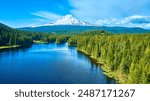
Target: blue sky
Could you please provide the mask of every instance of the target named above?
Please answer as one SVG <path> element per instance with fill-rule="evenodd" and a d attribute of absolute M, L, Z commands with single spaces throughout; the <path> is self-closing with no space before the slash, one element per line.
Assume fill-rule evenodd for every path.
<path fill-rule="evenodd" d="M 0 0 L 0 22 L 8 25 L 14 27 L 34 26 L 39 25 L 46 24 L 54 21 L 58 19 L 67 14 L 71 14 L 78 19 L 89 22 L 93 24 L 103 25 L 110 26 L 118 26 L 137 27 L 150 28 L 150 0 L 122 0 Z"/>

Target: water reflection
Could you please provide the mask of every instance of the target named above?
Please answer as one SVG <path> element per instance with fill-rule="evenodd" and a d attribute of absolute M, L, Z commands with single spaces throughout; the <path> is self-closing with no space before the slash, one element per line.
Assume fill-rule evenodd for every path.
<path fill-rule="evenodd" d="M 103 71 L 99 65 L 99 64 L 96 63 L 96 61 L 90 58 L 90 56 L 86 55 L 83 53 L 79 51 L 77 51 L 77 56 L 78 56 L 79 61 L 81 59 L 81 60 L 84 60 L 87 61 L 91 68 L 90 70 L 91 70 L 91 73 L 95 75 L 99 74 L 98 75 L 101 75 L 101 78 L 105 78 L 106 79 L 107 84 L 114 84 L 115 83 L 115 80 L 114 79 L 108 77 L 103 74 Z M 103 76 L 103 77 L 102 76 Z"/>
<path fill-rule="evenodd" d="M 82 53 L 77 51 L 75 47 L 70 47 L 69 48 L 67 44 L 56 45 L 58 44 L 36 44 L 31 47 L 22 49 L 18 49 L 14 50 L 4 51 L 0 53 L 0 83 L 13 84 L 65 84 L 94 84 L 107 84 L 114 83 L 112 79 L 106 77 L 100 67 L 92 62 L 90 58 Z"/>

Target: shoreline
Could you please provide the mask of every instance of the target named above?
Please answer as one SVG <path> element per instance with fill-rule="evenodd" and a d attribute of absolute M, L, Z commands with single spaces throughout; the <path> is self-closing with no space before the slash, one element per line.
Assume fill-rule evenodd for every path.
<path fill-rule="evenodd" d="M 23 48 L 27 48 L 33 45 L 31 44 L 26 45 L 28 44 L 24 45 L 17 45 L 5 46 L 0 46 L 0 51 L 1 51 L 5 50 L 3 51 L 7 50 L 5 51 L 10 50 Z"/>
<path fill-rule="evenodd" d="M 33 40 L 33 43 L 36 44 L 48 44 L 48 42 L 39 40 Z"/>
<path fill-rule="evenodd" d="M 19 45 L 12 45 L 10 46 L 0 46 L 0 50 L 5 49 L 10 49 L 22 47 Z"/>
<path fill-rule="evenodd" d="M 102 69 L 104 74 L 110 78 L 113 78 L 117 84 L 126 84 L 124 80 L 119 78 L 117 75 L 119 73 L 117 71 L 113 71 L 109 70 L 107 64 L 103 63 L 105 62 L 99 61 L 98 62 L 97 58 L 95 58 L 88 54 L 86 52 L 79 49 L 76 50 L 84 54 L 90 58 L 95 64 L 99 65 L 101 69 Z"/>
<path fill-rule="evenodd" d="M 110 78 L 113 78 L 115 81 L 116 82 L 119 84 L 125 84 L 125 80 L 118 76 L 117 75 L 121 74 L 117 71 L 113 71 L 109 69 L 108 68 L 107 64 L 103 63 L 105 62 L 99 61 L 98 62 L 97 58 L 95 58 L 90 55 L 85 51 L 81 50 L 77 48 L 77 52 L 78 51 L 82 53 L 91 59 L 91 61 L 95 63 L 95 64 L 100 66 L 100 67 L 103 71 L 104 74 Z M 19 48 L 23 46 L 17 45 L 13 45 L 11 46 L 0 46 L 0 50 L 11 49 Z M 45 43 L 41 41 L 39 42 L 38 40 L 38 43 L 33 43 L 36 44 L 46 44 L 46 41 Z"/>

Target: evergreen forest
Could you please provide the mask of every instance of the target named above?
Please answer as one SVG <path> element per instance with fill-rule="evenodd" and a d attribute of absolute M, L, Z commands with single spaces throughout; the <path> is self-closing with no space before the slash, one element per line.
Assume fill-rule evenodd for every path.
<path fill-rule="evenodd" d="M 110 77 L 115 79 L 118 83 L 129 84 L 150 84 L 150 34 L 148 33 L 138 34 L 112 34 L 105 31 L 90 31 L 84 32 L 80 34 L 74 35 L 76 34 L 55 34 L 49 33 L 35 32 L 23 31 L 12 28 L 9 27 L 3 24 L 0 24 L 0 47 L 7 46 L 17 45 L 22 46 L 26 46 L 34 44 L 34 40 L 39 40 L 43 42 L 60 44 L 68 42 L 68 46 L 71 47 L 77 47 L 77 50 L 82 52 L 90 57 L 90 58 L 95 60 L 97 64 L 99 64 L 102 68 L 103 69 L 105 74 Z"/>

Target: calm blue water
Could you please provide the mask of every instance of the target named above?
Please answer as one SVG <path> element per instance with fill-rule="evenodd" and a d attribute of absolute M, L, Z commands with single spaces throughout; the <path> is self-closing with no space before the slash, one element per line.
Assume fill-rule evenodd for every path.
<path fill-rule="evenodd" d="M 100 68 L 91 62 L 89 58 L 83 54 L 77 51 L 75 47 L 69 48 L 68 48 L 67 44 L 58 45 L 54 44 L 36 44 L 29 47 L 31 48 L 19 49 L 13 50 L 0 52 L 0 83 L 3 84 L 69 84 L 105 84 L 114 83 L 114 79 L 110 79 L 105 76 Z"/>

